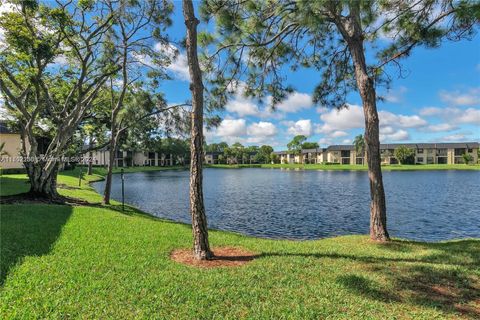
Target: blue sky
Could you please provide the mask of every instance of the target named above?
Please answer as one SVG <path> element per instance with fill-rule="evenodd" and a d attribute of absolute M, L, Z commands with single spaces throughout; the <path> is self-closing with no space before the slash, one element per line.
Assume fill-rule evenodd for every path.
<path fill-rule="evenodd" d="M 378 103 L 382 142 L 480 141 L 480 38 L 477 34 L 473 41 L 444 42 L 440 48 L 432 49 L 417 48 L 410 57 L 401 61 L 406 72 L 406 78 L 399 78 L 397 72 L 392 71 L 393 81 L 391 90 L 383 93 L 387 101 Z M 276 150 L 283 149 L 295 134 L 306 134 L 309 141 L 319 142 L 321 146 L 350 143 L 355 135 L 363 132 L 363 113 L 360 99 L 357 93 L 351 94 L 349 100 L 350 108 L 342 111 L 330 110 L 313 105 L 310 96 L 317 82 L 318 76 L 316 70 L 305 70 L 287 73 L 287 82 L 293 85 L 297 91 L 282 104 L 273 113 L 252 99 L 246 99 L 239 94 L 236 98 L 228 103 L 225 111 L 221 113 L 223 121 L 218 129 L 206 132 L 207 143 L 223 141 L 230 143 L 238 141 L 245 145 L 271 144 Z M 163 84 L 161 89 L 171 103 L 180 102 L 191 98 L 188 88 L 188 71 L 184 53 L 182 49 L 179 58 L 169 69 L 175 79 Z M 185 31 L 180 3 L 175 1 L 174 25 L 168 30 L 172 41 L 179 41 L 184 37 Z M 207 28 L 203 24 L 198 29 Z"/>

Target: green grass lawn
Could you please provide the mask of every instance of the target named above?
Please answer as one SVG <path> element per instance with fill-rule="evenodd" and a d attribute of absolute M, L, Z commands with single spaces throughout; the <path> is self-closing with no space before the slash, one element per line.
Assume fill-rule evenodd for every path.
<path fill-rule="evenodd" d="M 323 170 L 347 170 L 364 171 L 368 170 L 367 165 L 352 165 L 330 164 L 331 165 L 320 164 L 250 164 L 229 165 L 225 164 L 217 164 L 213 165 L 206 165 L 206 167 L 213 168 L 264 168 L 287 169 Z M 428 165 L 388 165 L 382 166 L 382 170 L 389 171 L 400 171 L 423 170 L 480 170 L 480 165 L 474 165 L 456 164 L 452 165 L 436 164 L 430 164 Z"/>
<path fill-rule="evenodd" d="M 0 286 L 0 314 L 2 319 L 60 318 L 107 319 L 149 318 L 166 319 L 235 319 L 239 318 L 290 319 L 451 319 L 466 318 L 477 319 L 480 315 L 480 241 L 475 239 L 437 243 L 425 243 L 396 240 L 387 244 L 372 243 L 366 236 L 348 236 L 312 241 L 265 240 L 212 230 L 210 237 L 212 246 L 239 246 L 257 253 L 259 257 L 245 266 L 234 268 L 199 269 L 171 261 L 168 254 L 175 248 L 191 247 L 191 231 L 188 225 L 163 221 L 130 207 L 123 213 L 115 201 L 111 206 L 77 206 L 34 204 L 1 205 Z M 96 202 L 102 198 L 86 182 L 79 188 L 75 172 L 59 176 L 60 193 Z M 2 194 L 11 190 L 22 191 L 26 180 L 23 175 L 1 176 Z M 101 179 L 101 175 L 94 175 L 87 180 Z"/>

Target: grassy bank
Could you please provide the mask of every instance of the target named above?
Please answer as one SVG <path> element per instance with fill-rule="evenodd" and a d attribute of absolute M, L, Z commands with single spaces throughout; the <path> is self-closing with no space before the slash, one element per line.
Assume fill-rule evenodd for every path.
<path fill-rule="evenodd" d="M 321 164 L 251 164 L 229 165 L 225 164 L 217 164 L 213 165 L 206 165 L 206 167 L 213 168 L 263 168 L 286 169 L 318 170 L 332 170 L 339 171 L 343 170 L 364 171 L 368 170 L 367 165 L 351 165 L 331 164 L 329 165 Z M 480 170 L 480 165 L 474 165 L 456 164 L 452 165 L 434 164 L 428 165 L 388 165 L 382 166 L 382 170 L 389 171 L 402 171 L 425 170 Z"/>
<path fill-rule="evenodd" d="M 239 246 L 257 253 L 259 257 L 243 267 L 233 268 L 201 269 L 181 265 L 168 259 L 172 249 L 191 247 L 190 226 L 155 219 L 129 206 L 123 213 L 115 201 L 111 206 L 77 206 L 34 204 L 1 205 L 0 286 L 0 312 L 2 319 L 26 318 L 103 318 L 118 319 L 137 318 L 180 319 L 243 318 L 294 319 L 386 319 L 479 318 L 480 311 L 480 240 L 468 240 L 433 243 L 410 242 L 397 240 L 387 244 L 371 243 L 366 236 L 348 236 L 312 241 L 284 241 L 259 239 L 213 230 L 210 236 L 212 246 Z M 86 182 L 78 188 L 78 177 L 72 173 L 59 175 L 59 193 L 98 203 L 101 198 Z M 0 177 L 2 195 L 9 187 L 19 191 L 27 183 L 23 174 Z M 84 182 L 102 179 L 101 173 L 88 177 Z"/>

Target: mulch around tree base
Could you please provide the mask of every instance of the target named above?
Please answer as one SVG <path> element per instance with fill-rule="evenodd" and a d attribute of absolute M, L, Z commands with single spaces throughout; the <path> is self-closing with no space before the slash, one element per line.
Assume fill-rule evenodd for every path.
<path fill-rule="evenodd" d="M 258 257 L 258 255 L 254 253 L 241 248 L 231 247 L 218 247 L 213 249 L 214 257 L 210 260 L 197 260 L 193 257 L 192 248 L 184 249 L 177 249 L 171 252 L 170 258 L 175 261 L 187 265 L 203 268 L 228 267 L 238 267 L 246 264 Z"/>

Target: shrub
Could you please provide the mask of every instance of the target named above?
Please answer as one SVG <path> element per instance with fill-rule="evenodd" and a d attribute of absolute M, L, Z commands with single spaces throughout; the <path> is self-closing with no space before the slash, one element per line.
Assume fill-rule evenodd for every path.
<path fill-rule="evenodd" d="M 415 150 L 411 148 L 409 148 L 405 146 L 401 146 L 396 149 L 395 148 L 394 154 L 395 158 L 399 161 L 400 164 L 413 164 L 415 161 Z"/>

